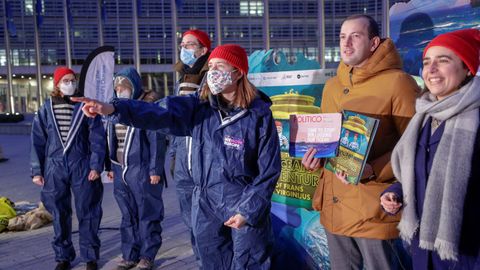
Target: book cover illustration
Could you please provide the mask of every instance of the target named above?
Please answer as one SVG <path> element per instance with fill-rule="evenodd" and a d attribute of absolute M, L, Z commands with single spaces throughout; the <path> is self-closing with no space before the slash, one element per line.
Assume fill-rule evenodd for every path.
<path fill-rule="evenodd" d="M 275 124 L 279 138 L 280 147 L 282 152 L 288 152 L 289 146 L 289 134 L 290 130 L 289 125 L 289 121 L 287 120 L 275 120 Z"/>
<path fill-rule="evenodd" d="M 380 120 L 354 112 L 345 110 L 343 113 L 343 121 L 340 138 L 340 143 L 337 157 L 329 158 L 326 163 L 325 168 L 333 172 L 339 172 L 344 171 L 347 175 L 346 180 L 353 184 L 358 184 L 364 169 L 364 167 Z"/>
<path fill-rule="evenodd" d="M 306 114 L 290 115 L 290 129 L 289 152 L 290 156 L 299 158 L 303 157 L 306 152 L 309 148 L 314 148 L 318 151 L 314 156 L 318 158 L 336 157 L 339 143 L 342 118 L 342 113 L 323 113 L 321 114 Z"/>

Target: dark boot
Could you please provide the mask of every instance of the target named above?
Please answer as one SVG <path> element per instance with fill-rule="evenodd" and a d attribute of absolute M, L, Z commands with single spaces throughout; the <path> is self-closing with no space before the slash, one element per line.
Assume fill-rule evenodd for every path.
<path fill-rule="evenodd" d="M 91 262 L 87 262 L 86 266 L 86 270 L 97 270 L 98 268 L 97 262 L 95 261 L 89 261 Z"/>
<path fill-rule="evenodd" d="M 70 262 L 68 261 L 61 261 L 57 263 L 55 270 L 69 270 L 71 267 Z"/>
<path fill-rule="evenodd" d="M 137 262 L 133 261 L 129 261 L 122 259 L 122 261 L 117 264 L 117 266 L 116 270 L 128 270 L 134 268 L 136 266 Z"/>
<path fill-rule="evenodd" d="M 148 259 L 144 258 L 143 257 L 137 265 L 137 268 L 140 270 L 152 270 L 154 266 L 154 262 Z"/>

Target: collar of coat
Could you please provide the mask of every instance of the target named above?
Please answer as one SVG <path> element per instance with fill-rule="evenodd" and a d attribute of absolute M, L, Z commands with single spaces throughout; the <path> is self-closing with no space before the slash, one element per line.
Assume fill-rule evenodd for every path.
<path fill-rule="evenodd" d="M 272 103 L 271 99 L 263 92 L 257 89 L 257 95 L 248 107 L 247 110 L 255 113 L 260 116 L 267 115 L 265 114 L 271 113 L 270 107 Z M 217 110 L 221 110 L 220 106 L 219 106 L 217 98 L 213 98 L 213 95 L 209 94 L 209 99 L 202 102 L 208 103 L 210 107 Z M 238 108 L 234 108 L 230 107 L 228 111 L 227 115 L 233 115 L 243 110 L 244 109 Z M 198 98 L 198 91 L 196 95 Z"/>
<path fill-rule="evenodd" d="M 178 61 L 174 66 L 174 70 L 179 73 L 183 75 L 184 74 L 200 74 L 200 73 L 208 71 L 208 57 L 210 56 L 210 52 L 208 52 L 204 55 L 200 56 L 192 67 L 188 67 L 190 66 L 184 64 L 182 61 Z"/>
<path fill-rule="evenodd" d="M 337 75 L 343 86 L 351 86 L 362 83 L 379 74 L 391 70 L 397 70 L 402 69 L 402 61 L 399 54 L 394 45 L 393 41 L 389 38 L 382 40 L 378 47 L 365 64 L 361 67 L 354 68 L 354 67 L 347 65 L 341 61 L 337 69 Z"/>

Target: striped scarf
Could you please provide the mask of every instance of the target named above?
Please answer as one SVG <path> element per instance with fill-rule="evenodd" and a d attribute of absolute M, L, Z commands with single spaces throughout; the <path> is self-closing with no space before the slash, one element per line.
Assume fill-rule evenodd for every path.
<path fill-rule="evenodd" d="M 71 124 L 74 108 L 74 104 L 68 102 L 61 98 L 52 99 L 53 106 L 53 110 L 57 124 L 63 143 L 66 143 Z"/>
<path fill-rule="evenodd" d="M 117 160 L 121 165 L 124 165 L 123 154 L 124 156 L 125 144 L 126 134 L 127 130 L 127 126 L 120 124 L 115 124 L 115 130 L 117 141 L 117 150 L 116 154 Z"/>

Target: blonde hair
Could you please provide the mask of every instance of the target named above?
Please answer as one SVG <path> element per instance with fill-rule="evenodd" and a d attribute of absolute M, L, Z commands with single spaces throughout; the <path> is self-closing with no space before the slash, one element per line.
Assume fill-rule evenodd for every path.
<path fill-rule="evenodd" d="M 131 90 L 134 91 L 134 88 L 132 84 L 128 78 L 123 76 L 117 76 L 114 81 L 114 85 L 113 83 L 114 89 L 119 85 L 123 85 L 122 86 Z"/>
<path fill-rule="evenodd" d="M 255 98 L 257 94 L 257 89 L 251 83 L 248 79 L 246 75 L 242 73 L 242 77 L 237 81 L 237 87 L 234 100 L 229 104 L 231 105 L 245 109 L 248 108 L 251 103 Z M 210 94 L 210 90 L 206 82 L 200 92 L 200 96 L 201 100 L 208 100 L 208 95 Z"/>

